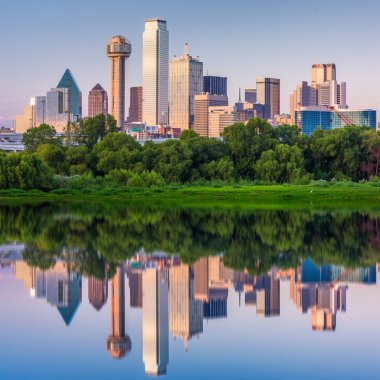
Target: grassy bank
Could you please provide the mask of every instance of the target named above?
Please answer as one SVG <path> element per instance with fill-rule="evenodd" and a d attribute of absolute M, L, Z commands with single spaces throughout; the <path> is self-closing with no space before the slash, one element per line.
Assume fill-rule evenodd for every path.
<path fill-rule="evenodd" d="M 238 186 L 170 186 L 158 188 L 128 188 L 124 187 L 114 188 L 75 190 L 77 189 L 62 189 L 50 192 L 12 190 L 0 191 L 0 203 L 6 203 L 58 201 L 119 202 L 127 204 L 152 206 L 213 207 L 270 208 L 290 208 L 305 209 L 312 208 L 349 209 L 380 208 L 380 188 L 379 184 L 335 183 L 318 182 L 308 185 Z"/>

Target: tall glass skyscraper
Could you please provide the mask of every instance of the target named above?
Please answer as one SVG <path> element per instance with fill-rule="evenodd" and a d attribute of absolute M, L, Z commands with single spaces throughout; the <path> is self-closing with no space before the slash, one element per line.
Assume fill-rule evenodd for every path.
<path fill-rule="evenodd" d="M 265 105 L 265 119 L 273 119 L 275 115 L 280 115 L 280 79 L 270 78 L 257 78 L 256 82 L 257 96 L 257 103 Z"/>
<path fill-rule="evenodd" d="M 150 125 L 159 125 L 164 120 L 167 124 L 168 100 L 168 85 L 169 63 L 169 33 L 166 21 L 158 19 L 148 19 L 145 23 L 145 29 L 143 33 L 143 121 Z"/>
<path fill-rule="evenodd" d="M 203 92 L 208 93 L 211 95 L 222 95 L 227 96 L 227 77 L 211 76 L 208 75 L 203 78 L 204 83 Z"/>
<path fill-rule="evenodd" d="M 203 63 L 189 55 L 186 46 L 184 55 L 173 60 L 170 64 L 169 93 L 169 104 L 170 126 L 176 128 L 180 128 L 183 130 L 193 128 L 194 122 L 194 96 L 202 93 L 203 87 Z"/>

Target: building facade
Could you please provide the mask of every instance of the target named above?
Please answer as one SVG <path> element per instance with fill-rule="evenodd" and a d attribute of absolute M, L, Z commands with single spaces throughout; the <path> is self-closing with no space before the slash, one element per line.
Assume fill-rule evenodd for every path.
<path fill-rule="evenodd" d="M 90 90 L 88 98 L 88 116 L 93 117 L 102 114 L 106 116 L 108 115 L 108 97 L 107 93 L 99 83 Z"/>
<path fill-rule="evenodd" d="M 209 107 L 212 106 L 228 106 L 228 97 L 221 95 L 200 94 L 194 97 L 194 131 L 201 136 L 208 137 L 209 133 L 208 129 Z"/>
<path fill-rule="evenodd" d="M 208 125 L 208 137 L 213 138 L 219 138 L 223 132 L 225 128 L 232 125 L 238 121 L 238 114 L 234 110 L 232 106 L 213 106 L 209 108 Z"/>
<path fill-rule="evenodd" d="M 376 111 L 368 109 L 364 110 L 342 109 L 338 109 L 334 110 L 323 106 L 316 106 L 314 107 L 303 107 L 298 111 L 295 112 L 295 123 L 300 126 L 303 133 L 309 136 L 319 127 L 323 130 L 329 130 L 337 128 L 342 128 L 349 124 L 360 126 L 367 126 L 372 129 L 376 129 Z"/>
<path fill-rule="evenodd" d="M 245 89 L 245 102 L 249 103 L 254 104 L 257 102 L 257 90 L 254 88 L 249 88 Z"/>
<path fill-rule="evenodd" d="M 280 114 L 280 79 L 272 78 L 257 78 L 256 82 L 257 96 L 257 103 L 265 105 L 265 119 L 273 119 L 275 115 Z"/>
<path fill-rule="evenodd" d="M 301 107 L 316 106 L 318 101 L 316 88 L 309 86 L 307 81 L 303 81 L 299 86 L 298 84 L 296 88 L 291 94 L 289 100 L 289 112 L 294 121 L 294 119 L 296 110 L 300 110 Z"/>
<path fill-rule="evenodd" d="M 169 125 L 174 128 L 180 128 L 181 130 L 192 129 L 194 125 L 194 96 L 202 93 L 203 85 L 203 63 L 196 58 L 191 57 L 185 49 L 185 53 L 180 57 L 176 58 L 170 63 L 169 86 Z"/>
<path fill-rule="evenodd" d="M 143 33 L 143 65 L 142 69 L 143 73 L 143 112 L 142 121 L 150 125 L 160 125 L 164 119 L 167 123 L 168 103 L 168 86 L 169 64 L 169 33 L 166 21 L 158 19 L 148 19 L 145 23 L 145 29 Z"/>
<path fill-rule="evenodd" d="M 143 94 L 143 90 L 142 86 L 138 87 L 131 87 L 130 90 L 130 99 L 129 116 L 128 121 L 129 123 L 136 122 L 142 122 L 142 114 Z"/>
<path fill-rule="evenodd" d="M 214 76 L 210 76 L 208 75 L 203 77 L 203 91 L 204 93 L 208 93 L 211 95 L 222 95 L 227 96 L 227 77 Z"/>
<path fill-rule="evenodd" d="M 117 127 L 123 127 L 125 120 L 125 61 L 130 57 L 132 49 L 130 42 L 124 37 L 119 35 L 111 38 L 108 43 L 106 51 L 111 63 L 111 84 L 110 113 L 113 115 L 117 122 Z"/>

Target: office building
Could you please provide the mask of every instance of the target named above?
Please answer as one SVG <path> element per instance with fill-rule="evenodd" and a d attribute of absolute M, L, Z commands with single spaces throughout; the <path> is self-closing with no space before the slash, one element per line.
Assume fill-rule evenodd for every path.
<path fill-rule="evenodd" d="M 311 78 L 312 76 L 311 86 L 317 88 L 318 85 L 322 85 L 326 82 L 332 81 L 336 81 L 336 65 L 334 64 L 313 64 L 312 67 Z"/>
<path fill-rule="evenodd" d="M 257 96 L 257 103 L 265 105 L 265 119 L 273 119 L 275 115 L 280 114 L 280 79 L 270 78 L 257 78 L 256 82 Z"/>
<path fill-rule="evenodd" d="M 235 112 L 233 107 L 229 106 L 213 106 L 209 108 L 208 123 L 208 137 L 216 138 L 220 137 L 226 127 L 230 126 L 238 122 L 238 114 Z"/>
<path fill-rule="evenodd" d="M 17 115 L 15 119 L 15 132 L 18 133 L 24 133 L 29 129 L 33 127 L 33 118 L 34 112 L 33 107 L 30 103 L 24 107 L 23 114 Z"/>
<path fill-rule="evenodd" d="M 257 102 L 257 90 L 254 88 L 249 88 L 245 89 L 245 102 L 249 103 L 254 104 Z"/>
<path fill-rule="evenodd" d="M 169 125 L 173 128 L 179 128 L 182 130 L 192 129 L 194 125 L 194 96 L 202 93 L 203 87 L 203 63 L 197 58 L 190 57 L 188 50 L 188 46 L 186 43 L 184 54 L 180 57 L 174 59 L 170 62 L 169 85 Z"/>
<path fill-rule="evenodd" d="M 194 283 L 194 274 L 192 269 L 189 265 L 181 265 L 171 267 L 169 271 L 169 325 L 170 331 L 174 336 L 184 340 L 185 350 L 187 350 L 188 342 L 194 335 L 199 335 L 203 330 L 203 305 L 201 301 L 195 300 Z"/>
<path fill-rule="evenodd" d="M 142 115 L 143 93 L 143 89 L 140 85 L 140 87 L 131 87 L 130 90 L 130 102 L 129 113 L 128 122 L 131 123 L 141 123 L 142 121 Z"/>
<path fill-rule="evenodd" d="M 98 279 L 94 277 L 89 277 L 88 282 L 88 297 L 90 304 L 96 309 L 94 310 L 100 311 L 103 306 L 107 303 L 108 293 L 108 283 L 106 279 Z"/>
<path fill-rule="evenodd" d="M 167 368 L 169 361 L 169 332 L 168 309 L 168 274 L 166 269 L 149 268 L 144 271 L 142 276 L 143 290 L 143 309 L 142 313 L 143 347 L 143 360 L 146 374 L 150 376 L 158 376 L 166 374 Z"/>
<path fill-rule="evenodd" d="M 166 21 L 158 19 L 148 19 L 145 23 L 145 29 L 143 33 L 143 66 L 142 70 L 143 74 L 143 112 L 142 121 L 150 125 L 158 125 L 163 122 L 167 123 L 168 103 L 168 85 L 169 63 L 169 34 Z"/>
<path fill-rule="evenodd" d="M 203 77 L 203 92 L 212 95 L 223 95 L 227 97 L 227 77 L 214 76 L 210 76 L 208 75 Z"/>
<path fill-rule="evenodd" d="M 88 98 L 88 117 L 93 117 L 102 114 L 106 116 L 108 115 L 108 97 L 107 93 L 99 83 L 90 90 Z"/>
<path fill-rule="evenodd" d="M 209 133 L 208 128 L 209 106 L 228 106 L 228 98 L 224 95 L 219 95 L 201 94 L 199 95 L 195 95 L 194 100 L 194 131 L 201 136 L 208 137 Z"/>
<path fill-rule="evenodd" d="M 125 333 L 125 274 L 123 266 L 118 267 L 115 275 L 112 279 L 110 285 L 110 303 L 111 301 L 110 310 L 111 314 L 110 319 L 110 334 L 107 340 L 107 350 L 114 359 L 122 359 L 131 349 L 131 340 Z"/>
<path fill-rule="evenodd" d="M 298 111 L 295 112 L 295 124 L 301 128 L 303 133 L 309 136 L 319 127 L 323 130 L 329 130 L 337 128 L 342 128 L 348 125 L 365 126 L 369 127 L 372 129 L 376 129 L 376 111 L 368 109 L 363 110 L 345 109 L 330 109 L 324 106 L 317 106 L 313 107 L 303 107 Z"/>
<path fill-rule="evenodd" d="M 317 91 L 315 87 L 309 86 L 307 81 L 303 81 L 300 85 L 297 85 L 296 89 L 291 93 L 289 101 L 289 108 L 290 114 L 294 121 L 295 111 L 299 111 L 301 107 L 316 106 L 318 102 Z"/>
<path fill-rule="evenodd" d="M 126 60 L 130 57 L 132 49 L 130 42 L 124 37 L 119 35 L 111 38 L 108 43 L 106 51 L 111 63 L 111 84 L 110 113 L 116 119 L 118 127 L 123 127 L 125 120 L 125 66 Z"/>

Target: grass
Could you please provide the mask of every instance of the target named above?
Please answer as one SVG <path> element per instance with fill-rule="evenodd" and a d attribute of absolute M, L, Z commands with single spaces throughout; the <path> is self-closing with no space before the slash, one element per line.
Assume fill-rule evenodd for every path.
<path fill-rule="evenodd" d="M 72 189 L 61 189 L 50 192 L 14 190 L 0 190 L 0 203 L 73 201 L 104 202 L 120 202 L 132 205 L 187 207 L 221 207 L 225 208 L 238 207 L 242 208 L 305 209 L 369 209 L 380 208 L 380 185 L 368 183 L 363 184 L 347 182 L 339 183 L 321 181 L 306 185 L 281 185 L 265 186 L 237 185 L 225 186 L 221 185 L 209 186 L 169 186 L 158 188 L 133 188 L 121 187 L 113 188 L 76 190 Z"/>

